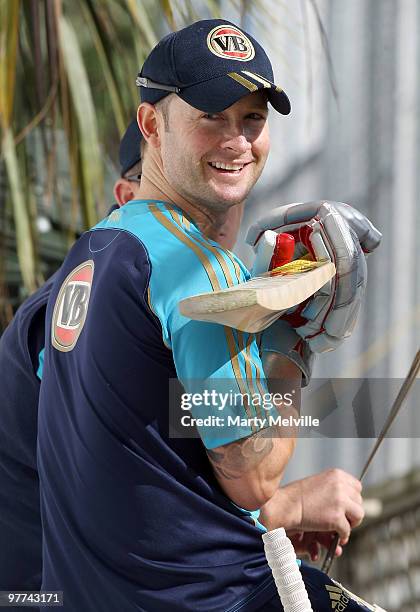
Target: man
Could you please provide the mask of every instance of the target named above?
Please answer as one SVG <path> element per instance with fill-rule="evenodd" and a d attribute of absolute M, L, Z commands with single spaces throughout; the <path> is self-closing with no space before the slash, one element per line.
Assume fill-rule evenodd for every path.
<path fill-rule="evenodd" d="M 40 380 L 37 375 L 42 359 L 45 340 L 45 311 L 50 291 L 54 281 L 55 274 L 19 308 L 13 320 L 1 336 L 0 345 L 0 368 L 2 379 L 2 395 L 0 421 L 0 539 L 0 590 L 39 590 L 41 583 L 42 559 L 41 549 L 42 541 L 39 499 L 39 485 L 36 458 L 38 404 Z M 114 195 L 119 207 L 132 199 L 134 186 L 141 181 L 141 159 L 140 154 L 141 136 L 136 119 L 128 127 L 121 141 L 119 155 L 121 177 L 114 183 Z M 229 221 L 216 236 L 217 240 L 227 248 L 232 248 L 239 225 L 237 221 L 238 211 L 234 211 Z"/>
<path fill-rule="evenodd" d="M 82 236 L 69 253 L 54 284 L 47 310 L 47 339 L 39 412 L 39 465 L 44 538 L 43 590 L 64 590 L 64 609 L 89 611 L 142 610 L 152 612 L 170 608 L 173 612 L 261 610 L 277 592 L 262 550 L 260 532 L 241 508 L 253 510 L 270 502 L 295 444 L 291 439 L 273 437 L 277 432 L 249 425 L 229 429 L 197 425 L 202 440 L 169 437 L 168 380 L 178 378 L 186 390 L 210 388 L 223 378 L 239 393 L 266 391 L 264 375 L 284 373 L 300 383 L 301 372 L 291 361 L 264 368 L 255 336 L 217 325 L 185 320 L 177 310 L 178 301 L 190 294 L 230 286 L 250 277 L 242 262 L 211 239 L 229 219 L 228 210 L 242 204 L 261 173 L 268 155 L 267 100 L 284 115 L 291 108 L 286 95 L 272 82 L 271 65 L 259 43 L 232 24 L 215 19 L 197 23 L 163 39 L 150 54 L 140 75 L 142 97 L 137 119 L 145 141 L 141 183 L 135 191 L 135 198 Z M 300 531 L 339 532 L 342 545 L 363 516 L 359 482 L 347 473 L 335 472 L 319 476 L 317 496 L 308 491 L 311 502 L 304 510 L 299 486 L 289 498 L 291 522 L 286 515 L 282 526 Z M 225 407 L 225 414 L 255 416 L 259 407 L 233 402 Z M 333 511 L 321 517 L 327 499 L 334 501 Z M 205 416 L 206 412 L 196 408 L 193 417 Z"/>
<path fill-rule="evenodd" d="M 54 281 L 54 275 L 19 308 L 13 320 L 4 332 L 0 342 L 1 402 L 0 425 L 0 558 L 0 590 L 39 590 L 41 583 L 42 560 L 41 547 L 41 530 L 38 475 L 36 457 L 38 402 L 40 380 L 37 375 L 39 367 L 39 356 L 45 344 L 45 311 L 50 291 Z M 121 178 L 116 181 L 114 191 L 117 202 L 120 206 L 132 198 L 134 185 L 138 183 L 141 171 L 140 148 L 141 137 L 136 120 L 130 124 L 121 142 L 120 154 Z"/>

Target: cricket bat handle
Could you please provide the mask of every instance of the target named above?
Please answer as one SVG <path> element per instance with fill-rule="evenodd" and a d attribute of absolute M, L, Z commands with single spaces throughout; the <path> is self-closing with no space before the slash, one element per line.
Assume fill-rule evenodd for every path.
<path fill-rule="evenodd" d="M 312 608 L 297 561 L 295 551 L 292 544 L 283 528 L 279 528 L 267 532 L 262 535 L 265 553 L 268 563 L 272 571 L 274 580 L 285 612 L 312 612 Z"/>

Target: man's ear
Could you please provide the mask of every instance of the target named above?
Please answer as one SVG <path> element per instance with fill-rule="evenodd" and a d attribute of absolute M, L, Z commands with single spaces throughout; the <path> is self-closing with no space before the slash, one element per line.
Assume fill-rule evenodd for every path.
<path fill-rule="evenodd" d="M 147 102 L 142 102 L 138 108 L 137 113 L 137 123 L 145 141 L 153 147 L 157 148 L 161 145 L 157 119 L 157 112 L 154 106 Z"/>
<path fill-rule="evenodd" d="M 139 184 L 128 180 L 121 178 L 115 182 L 113 191 L 115 199 L 119 205 L 122 206 L 129 201 L 135 199 L 135 190 Z"/>

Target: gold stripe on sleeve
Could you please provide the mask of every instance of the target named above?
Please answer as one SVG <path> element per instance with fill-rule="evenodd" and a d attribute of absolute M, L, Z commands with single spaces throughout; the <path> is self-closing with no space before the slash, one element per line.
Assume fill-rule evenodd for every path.
<path fill-rule="evenodd" d="M 149 209 L 159 223 L 163 226 L 187 247 L 191 249 L 197 256 L 201 262 L 208 276 L 213 290 L 222 289 L 216 275 L 215 271 L 207 255 L 203 252 L 201 248 L 197 245 L 174 223 L 172 223 L 160 209 L 149 204 Z"/>
<path fill-rule="evenodd" d="M 233 254 L 228 250 L 223 248 L 224 247 L 219 247 L 219 249 L 211 245 L 213 250 L 214 249 L 217 251 L 221 249 L 226 257 L 230 260 L 233 266 L 235 273 L 236 278 L 238 283 L 244 282 L 241 279 L 241 271 L 239 266 Z"/>
<path fill-rule="evenodd" d="M 184 224 L 187 230 L 190 230 L 191 226 L 191 224 L 188 218 L 183 215 L 182 216 L 182 221 Z"/>
<path fill-rule="evenodd" d="M 197 242 L 206 249 L 210 251 L 214 255 L 218 262 L 221 268 L 225 278 L 228 287 L 234 286 L 233 280 L 227 264 L 225 259 L 220 251 L 221 247 L 216 247 L 205 240 L 198 236 L 194 236 L 191 240 L 195 240 Z M 182 227 L 180 217 L 175 212 L 168 208 L 167 208 L 175 222 Z M 232 258 L 228 253 L 223 250 L 224 253 L 229 256 L 231 260 Z"/>
<path fill-rule="evenodd" d="M 256 376 L 255 374 L 256 382 L 257 386 L 262 397 L 267 392 L 262 383 L 262 371 L 259 365 L 253 361 L 254 364 L 256 369 Z M 256 335 L 254 334 L 250 334 L 254 336 Z"/>
<path fill-rule="evenodd" d="M 241 373 L 240 368 L 238 346 L 237 348 L 234 336 L 234 331 L 231 327 L 224 326 L 226 338 L 231 356 L 231 360 L 232 366 L 238 386 L 244 400 L 244 406 L 248 420 L 251 418 L 251 413 L 250 408 L 248 404 L 247 397 L 248 390 Z M 255 425 L 251 424 L 251 428 L 254 434 L 258 429 Z"/>
<path fill-rule="evenodd" d="M 175 222 L 181 227 L 185 227 L 185 229 L 190 230 L 191 224 L 191 223 L 188 218 L 183 215 L 180 214 L 169 206 L 169 205 L 165 203 L 164 205 L 165 207 L 171 215 Z"/>
<path fill-rule="evenodd" d="M 233 256 L 229 253 L 228 255 L 230 258 L 233 264 L 235 271 L 236 276 L 239 284 L 241 281 L 241 271 L 239 266 L 234 256 Z"/>
<path fill-rule="evenodd" d="M 168 211 L 176 223 L 180 226 L 182 225 L 181 222 L 181 217 L 178 212 L 171 208 L 165 204 L 165 207 Z"/>
<path fill-rule="evenodd" d="M 262 387 L 259 380 L 260 376 L 258 364 L 254 361 L 251 355 L 251 345 L 255 337 L 255 334 L 248 334 L 248 338 L 245 346 L 244 355 L 246 371 L 248 377 L 253 388 L 253 391 L 257 396 L 258 394 L 263 395 Z M 261 407 L 253 406 L 258 417 L 262 417 Z M 252 366 L 254 366 L 256 371 L 256 375 L 254 379 L 252 372 Z"/>
<path fill-rule="evenodd" d="M 214 246 L 198 237 L 194 237 L 201 245 L 209 250 L 214 255 L 218 262 L 222 270 L 228 287 L 230 287 L 234 285 L 232 277 L 230 271 L 222 253 L 220 253 L 219 248 Z"/>

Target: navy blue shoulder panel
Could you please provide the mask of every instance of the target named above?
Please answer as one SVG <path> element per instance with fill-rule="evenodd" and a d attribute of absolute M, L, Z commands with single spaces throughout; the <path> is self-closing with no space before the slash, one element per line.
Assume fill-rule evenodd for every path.
<path fill-rule="evenodd" d="M 35 453 L 36 437 L 33 425 L 36 421 L 39 390 L 39 381 L 36 374 L 39 351 L 43 348 L 45 333 L 45 320 L 46 304 L 55 278 L 51 278 L 48 282 L 25 301 L 17 311 L 12 321 L 4 332 L 0 340 L 0 371 L 2 398 L 2 408 L 0 424 L 0 434 L 3 442 L 0 446 L 15 458 L 35 469 Z"/>
<path fill-rule="evenodd" d="M 0 376 L 1 398 L 0 429 L 0 590 L 40 590 L 42 570 L 41 549 L 42 544 L 39 499 L 39 487 L 36 458 L 38 402 L 40 385 L 36 373 L 38 354 L 44 344 L 46 304 L 54 278 L 53 278 L 24 302 L 0 339 Z"/>

